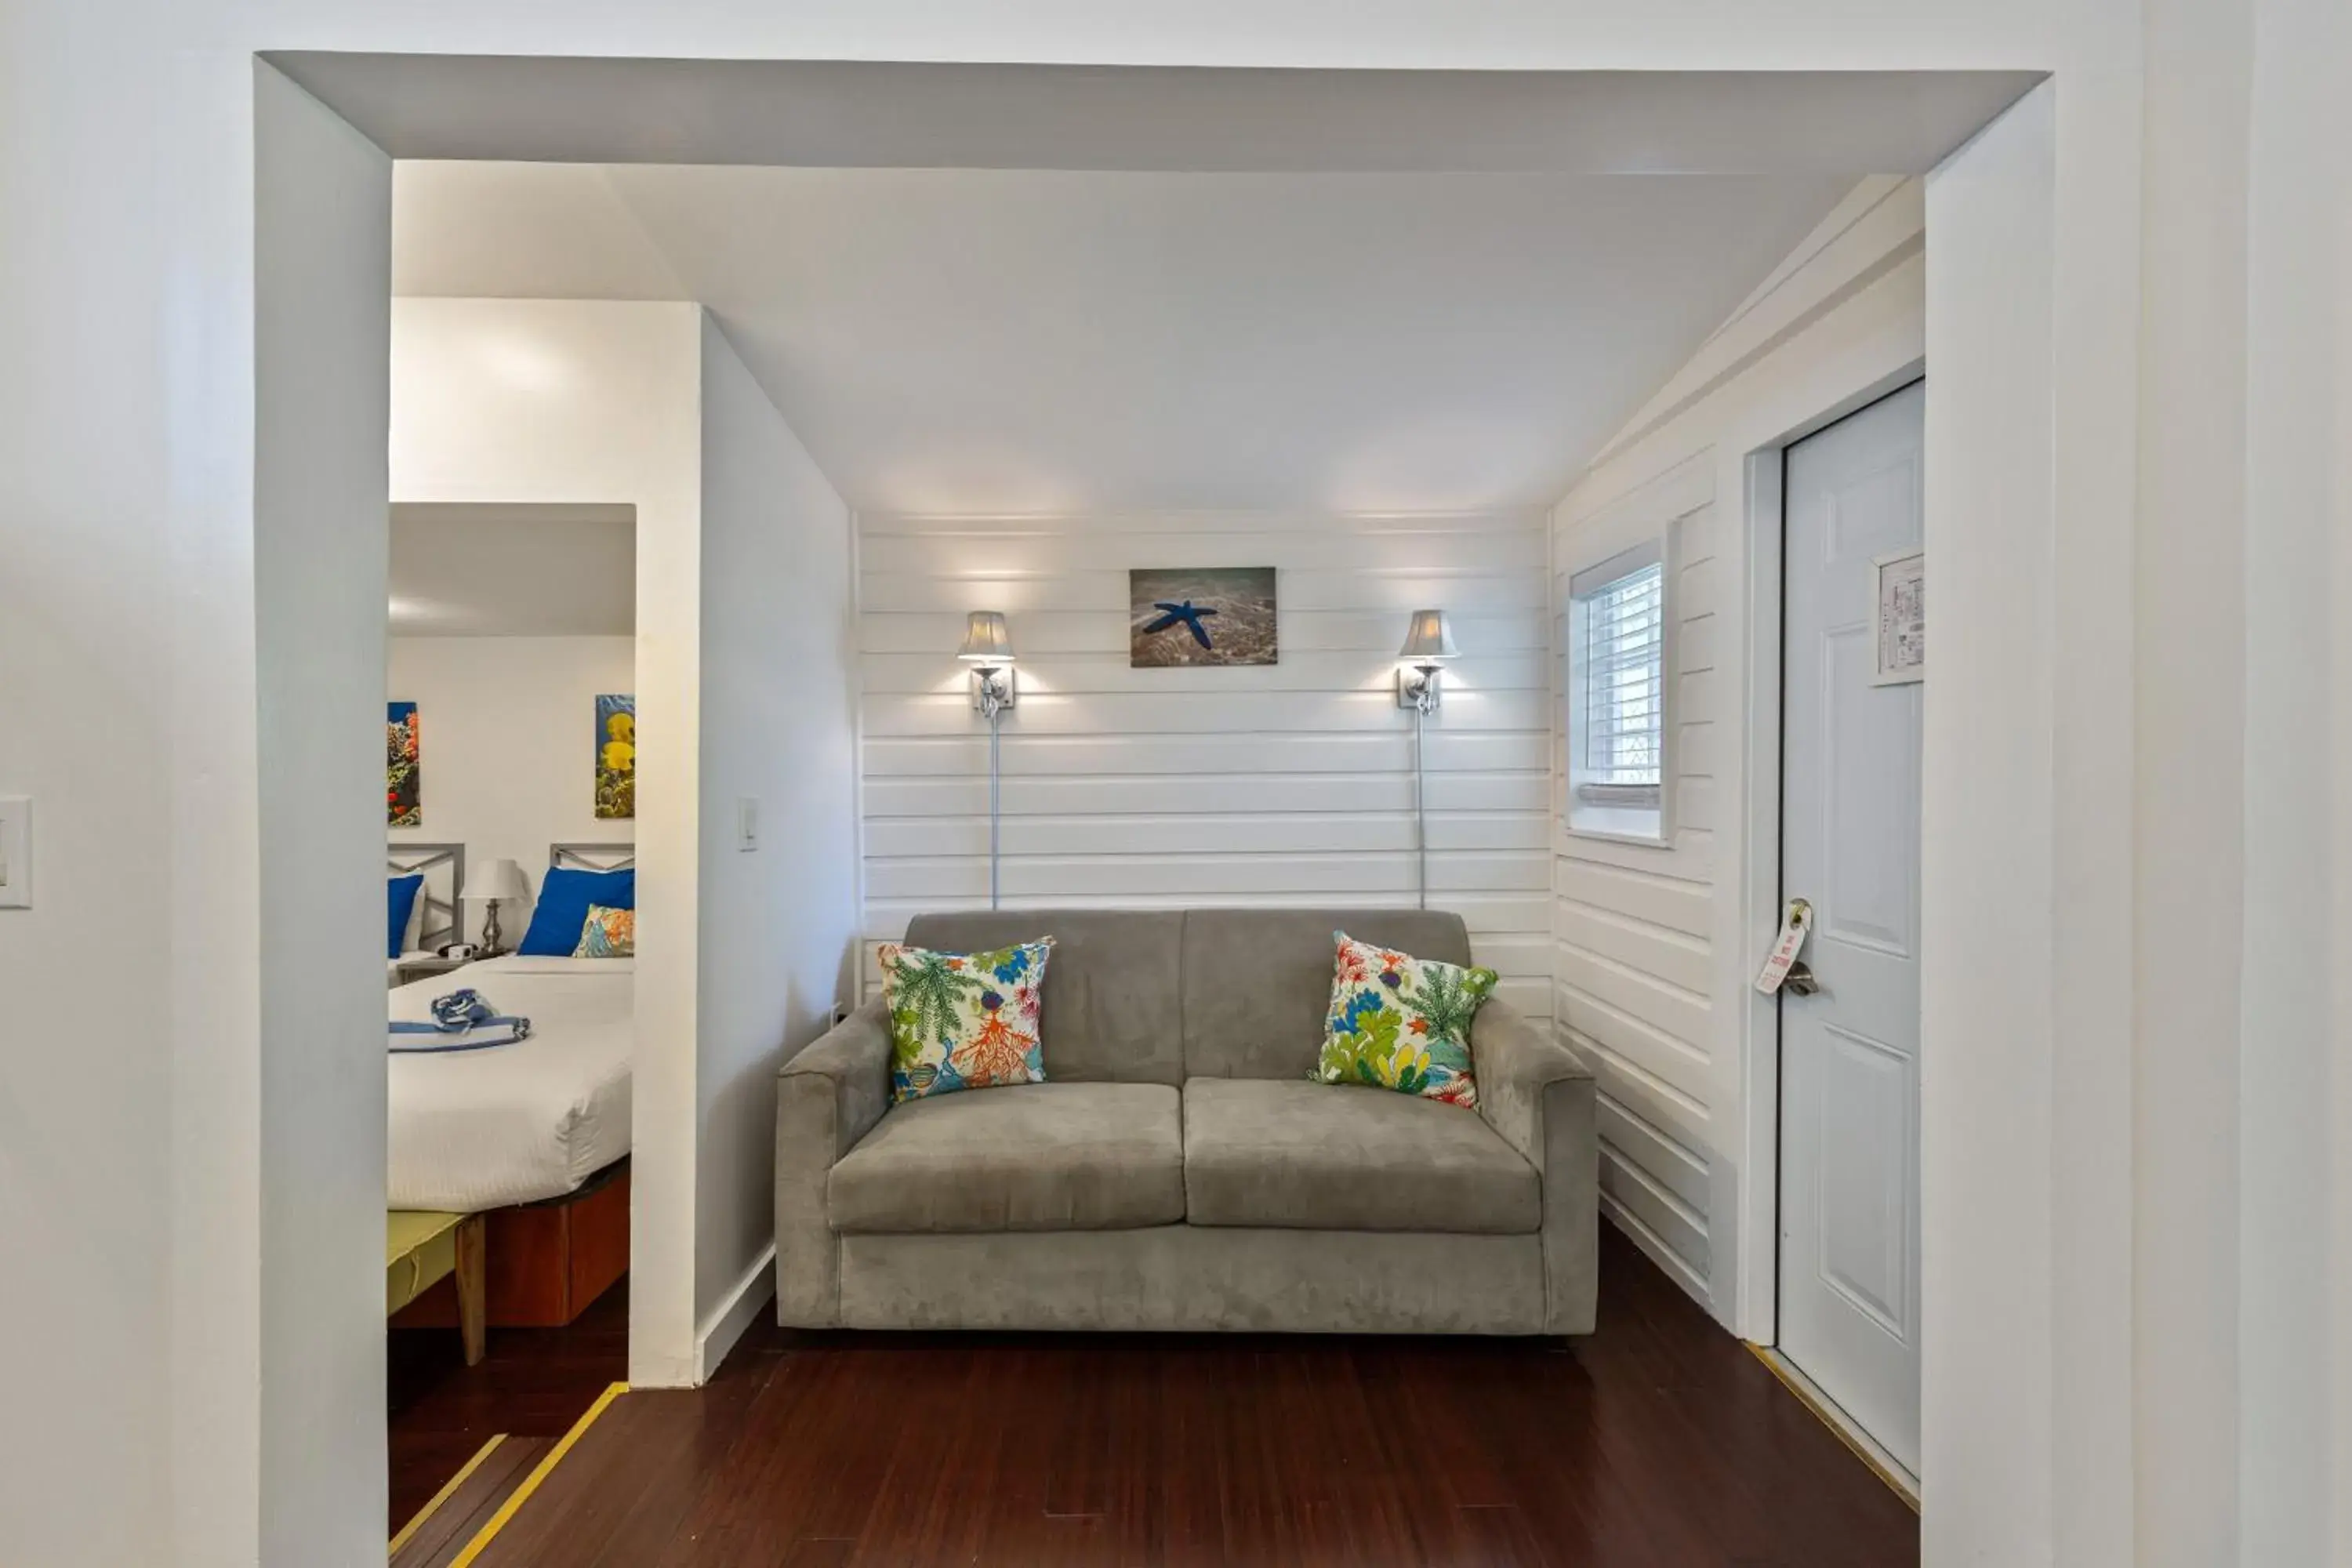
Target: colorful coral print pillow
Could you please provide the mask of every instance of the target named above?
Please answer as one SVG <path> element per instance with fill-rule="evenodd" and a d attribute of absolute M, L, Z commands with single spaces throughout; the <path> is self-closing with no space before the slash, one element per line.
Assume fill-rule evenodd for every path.
<path fill-rule="evenodd" d="M 592 959 L 634 957 L 634 910 L 593 904 L 589 906 L 580 939 L 572 954 L 573 958 Z"/>
<path fill-rule="evenodd" d="M 1326 1037 L 1315 1074 L 1322 1082 L 1374 1085 L 1469 1108 L 1477 1103 L 1469 1040 L 1472 1021 L 1498 980 L 1494 970 L 1428 961 L 1357 942 L 1336 931 L 1337 963 Z"/>
<path fill-rule="evenodd" d="M 1054 938 L 986 952 L 954 954 L 887 943 L 879 951 L 893 1043 L 892 1076 L 894 1102 L 968 1089 L 1045 1082 L 1040 1025 L 1043 979 Z"/>

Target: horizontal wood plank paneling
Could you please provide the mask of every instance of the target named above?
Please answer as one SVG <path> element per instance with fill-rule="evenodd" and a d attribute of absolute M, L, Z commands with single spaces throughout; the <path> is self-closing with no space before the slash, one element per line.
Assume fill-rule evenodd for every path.
<path fill-rule="evenodd" d="M 1233 733 L 1373 732 L 1406 722 L 1392 692 L 1355 685 L 1344 689 L 1301 691 L 1244 687 L 1249 671 L 1224 671 L 1235 689 L 1066 694 L 1053 691 L 1051 670 L 1024 679 L 1017 709 L 1005 719 L 1025 736 L 1168 735 Z M 964 736 L 976 720 L 967 693 L 959 691 L 924 695 L 871 692 L 863 698 L 867 734 L 876 738 Z M 1449 690 L 1433 726 L 1451 734 L 1468 730 L 1540 733 L 1547 727 L 1549 704 L 1545 693 L 1528 690 Z"/>
<path fill-rule="evenodd" d="M 1303 610 L 1284 605 L 1279 629 L 1283 653 L 1338 651 L 1391 655 L 1402 638 L 1393 611 Z M 1052 654 L 1100 654 L 1105 648 L 1124 648 L 1129 621 L 1125 607 L 1097 610 L 1045 607 L 1024 615 L 1019 649 L 1025 658 Z M 867 608 L 861 622 L 861 649 L 867 654 L 911 654 L 935 659 L 938 648 L 957 647 L 965 630 L 962 612 L 880 612 Z M 1488 655 L 1549 650 L 1548 618 L 1540 608 L 1449 615 L 1458 641 Z"/>
<path fill-rule="evenodd" d="M 1503 976 L 1497 993 L 1539 1018 L 1554 1010 L 1549 520 L 1536 511 L 1428 517 L 1203 514 L 1048 518 L 871 516 L 860 519 L 864 837 L 868 938 L 896 939 L 916 911 L 984 903 L 987 885 L 987 737 L 953 656 L 970 609 L 1006 612 L 1019 661 L 1021 703 L 1003 721 L 1002 880 L 1007 906 L 1410 905 L 1416 887 L 1412 721 L 1394 702 L 1396 655 L 1411 609 L 1446 608 L 1463 655 L 1447 671 L 1444 705 L 1427 733 L 1431 902 L 1464 913 L 1477 958 Z M 1273 565 L 1278 572 L 1280 662 L 1267 668 L 1134 669 L 1128 663 L 1129 568 Z"/>
<path fill-rule="evenodd" d="M 1131 668 L 1124 650 L 1116 655 L 1072 654 L 1055 656 L 1050 679 L 1031 670 L 1024 678 L 1023 698 L 1107 693 L 1126 696 L 1181 692 L 1225 693 L 1231 689 L 1235 672 L 1218 668 Z M 1254 690 L 1310 693 L 1339 691 L 1369 692 L 1393 699 L 1393 646 L 1383 659 L 1367 659 L 1363 651 L 1283 649 L 1281 664 L 1250 671 Z M 865 690 L 870 695 L 969 696 L 962 669 L 943 664 L 935 652 L 864 655 Z M 1468 692 L 1549 690 L 1548 657 L 1538 649 L 1462 658 L 1447 668 L 1448 701 Z"/>
<path fill-rule="evenodd" d="M 1595 838 L 1555 828 L 1557 1016 L 1594 1062 L 1601 1087 L 1601 1198 L 1605 1209 L 1681 1280 L 1704 1282 L 1709 1267 L 1710 1126 L 1714 1087 L 1711 988 L 1716 966 L 1711 936 L 1717 812 L 1713 773 L 1723 687 L 1718 673 L 1721 509 L 1711 500 L 1712 478 L 1704 462 L 1677 465 L 1589 520 L 1596 531 L 1586 541 L 1562 524 L 1555 542 L 1553 584 L 1556 628 L 1562 624 L 1572 574 L 1634 539 L 1669 533 L 1676 570 L 1668 586 L 1671 838 L 1663 846 Z"/>
<path fill-rule="evenodd" d="M 1003 741 L 1003 772 L 1006 779 L 1055 774 L 1312 773 L 1393 774 L 1411 786 L 1412 742 L 1409 732 L 1230 732 L 1174 736 L 1123 733 L 1035 735 L 1008 730 Z M 865 752 L 867 778 L 948 775 L 985 779 L 988 740 L 984 729 L 979 734 L 866 738 Z M 1432 773 L 1548 770 L 1550 738 L 1541 731 L 1475 732 L 1433 731 L 1427 741 L 1427 766 Z"/>
<path fill-rule="evenodd" d="M 1213 905 L 1228 893 L 1286 894 L 1294 904 L 1322 906 L 1407 902 L 1417 886 L 1414 857 L 1407 852 L 1297 853 L 1266 851 L 1216 854 L 1025 855 L 1003 860 L 1001 881 L 1007 900 L 1040 905 L 1072 897 L 1181 896 L 1191 904 Z M 985 855 L 955 858 L 869 858 L 868 896 L 902 901 L 935 893 L 946 906 L 967 907 L 986 897 L 988 869 Z M 1541 856 L 1523 852 L 1453 852 L 1430 856 L 1430 903 L 1446 908 L 1444 894 L 1507 890 L 1542 893 L 1548 885 Z"/>
<path fill-rule="evenodd" d="M 1163 816 L 1120 813 L 1010 817 L 1002 824 L 1001 847 L 1003 854 L 1038 857 L 1371 852 L 1410 854 L 1415 846 L 1415 823 L 1412 814 L 1352 811 L 1264 816 L 1240 815 Z M 876 819 L 867 826 L 867 851 L 879 860 L 986 855 L 989 826 L 985 816 Z M 1427 821 L 1430 845 L 1436 849 L 1540 851 L 1548 845 L 1549 819 L 1542 812 L 1527 813 L 1433 813 Z"/>
<path fill-rule="evenodd" d="M 1555 880 L 1560 1022 L 1594 1063 L 1601 1091 L 1602 1209 L 1664 1268 L 1730 1321 L 1736 1300 L 1770 1300 L 1771 1283 L 1738 1278 L 1757 1264 L 1769 1226 L 1733 1247 L 1711 1223 L 1714 1204 L 1772 1180 L 1772 1163 L 1746 1142 L 1756 1125 L 1734 997 L 1745 997 L 1744 978 L 1731 965 L 1761 958 L 1745 951 L 1759 936 L 1731 920 L 1716 887 L 1749 861 L 1740 778 L 1748 734 L 1748 545 L 1743 458 L 1910 363 L 1924 351 L 1923 194 L 1919 180 L 1864 180 L 1625 426 L 1552 514 L 1549 616 L 1558 647 L 1570 575 L 1635 541 L 1671 528 L 1674 572 L 1668 583 L 1671 843 L 1648 847 L 1557 835 Z"/>
<path fill-rule="evenodd" d="M 1409 773 L 1240 773 L 1030 775 L 1003 800 L 1004 816 L 1190 813 L 1264 816 L 1341 812 L 1410 813 L 1414 784 Z M 927 818 L 986 813 L 987 791 L 985 778 L 960 774 L 889 777 L 868 780 L 866 805 L 870 823 L 898 817 Z M 1433 812 L 1517 812 L 1545 816 L 1551 786 L 1547 772 L 1432 773 L 1428 808 Z"/>
<path fill-rule="evenodd" d="M 1482 569 L 1444 563 L 1419 572 L 1402 569 L 1297 568 L 1295 608 L 1307 611 L 1390 611 L 1401 616 L 1433 604 L 1484 616 L 1505 611 L 1541 612 L 1546 601 L 1541 570 Z M 1087 605 L 1126 605 L 1128 570 L 1076 570 L 1034 574 L 1007 570 L 963 575 L 935 575 L 915 571 L 863 573 L 866 607 L 877 612 L 956 612 L 979 605 L 993 605 L 1012 614 Z M 1222 558 L 1230 564 L 1266 565 L 1263 552 L 1245 547 Z M 1154 552 L 1135 562 L 1137 566 L 1170 564 Z M 1293 595 L 1286 581 L 1284 597 Z"/>

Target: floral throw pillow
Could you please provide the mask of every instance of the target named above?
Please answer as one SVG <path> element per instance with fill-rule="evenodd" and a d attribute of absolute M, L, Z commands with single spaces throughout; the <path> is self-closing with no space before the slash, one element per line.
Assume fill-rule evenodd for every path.
<path fill-rule="evenodd" d="M 878 951 L 893 1044 L 892 1075 L 894 1101 L 964 1089 L 1045 1081 L 1040 1027 L 1043 978 L 1054 940 L 1048 938 L 989 952 L 959 955 L 888 943 Z"/>
<path fill-rule="evenodd" d="M 634 909 L 613 908 L 591 903 L 580 939 L 572 955 L 577 959 L 634 957 Z"/>
<path fill-rule="evenodd" d="M 1336 931 L 1337 963 L 1326 1036 L 1315 1076 L 1325 1083 L 1376 1085 L 1465 1107 L 1477 1103 L 1469 1040 L 1472 1020 L 1498 981 L 1493 970 L 1428 961 L 1357 942 Z"/>

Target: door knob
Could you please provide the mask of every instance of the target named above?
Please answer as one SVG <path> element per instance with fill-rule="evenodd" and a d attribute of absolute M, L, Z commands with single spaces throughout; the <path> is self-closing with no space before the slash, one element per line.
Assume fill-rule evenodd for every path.
<path fill-rule="evenodd" d="M 1782 990 L 1802 996 L 1815 994 L 1820 989 L 1818 979 L 1806 963 L 1800 960 L 1791 964 L 1783 982 Z"/>

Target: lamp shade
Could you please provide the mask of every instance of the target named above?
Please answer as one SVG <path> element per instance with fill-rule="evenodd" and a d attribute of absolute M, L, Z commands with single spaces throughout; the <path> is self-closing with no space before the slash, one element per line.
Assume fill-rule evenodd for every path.
<path fill-rule="evenodd" d="M 477 880 L 468 884 L 463 896 L 470 901 L 526 900 L 531 896 L 524 873 L 512 858 L 498 858 L 489 861 Z"/>
<path fill-rule="evenodd" d="M 1001 612 L 971 612 L 968 618 L 967 635 L 958 656 L 961 659 L 978 664 L 1004 665 L 1012 663 L 1014 657 L 1005 616 Z"/>
<path fill-rule="evenodd" d="M 1446 613 L 1439 609 L 1423 609 L 1412 612 L 1406 638 L 1398 656 L 1401 660 L 1422 662 L 1442 661 L 1456 657 L 1457 649 L 1451 637 Z"/>

